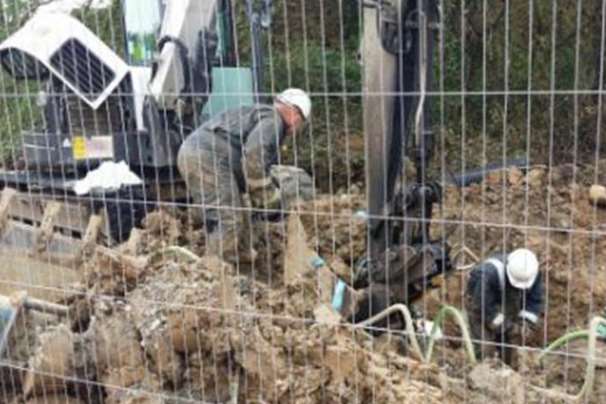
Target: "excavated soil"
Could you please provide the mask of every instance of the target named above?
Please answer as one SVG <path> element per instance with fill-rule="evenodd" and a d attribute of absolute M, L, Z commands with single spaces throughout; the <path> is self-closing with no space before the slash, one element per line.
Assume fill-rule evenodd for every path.
<path fill-rule="evenodd" d="M 545 277 L 546 307 L 542 331 L 527 343 L 533 346 L 541 346 L 566 332 L 579 327 L 586 328 L 591 318 L 597 314 L 601 314 L 606 306 L 606 210 L 589 201 L 589 188 L 594 182 L 594 167 L 578 168 L 564 166 L 548 171 L 543 168 L 534 168 L 525 175 L 518 169 L 494 173 L 488 176 L 485 182 L 462 189 L 452 187 L 446 188 L 444 206 L 432 229 L 434 235 L 449 234 L 448 241 L 455 251 L 466 245 L 477 257 L 485 258 L 493 254 L 524 246 L 537 252 Z M 436 300 L 462 307 L 466 275 L 464 270 L 447 279 L 440 291 L 432 296 Z M 467 257 L 466 263 L 473 262 Z"/>
<path fill-rule="evenodd" d="M 374 338 L 343 323 L 323 298 L 313 271 L 302 274 L 295 283 L 284 281 L 284 262 L 289 238 L 287 222 L 257 223 L 254 231 L 259 258 L 252 266 L 231 266 L 210 255 L 197 260 L 186 254 L 165 251 L 168 246 L 182 246 L 200 256 L 204 254 L 204 235 L 188 213 L 159 211 L 149 215 L 140 231 L 118 250 L 99 249 L 86 266 L 86 293 L 70 301 L 70 321 L 41 332 L 30 357 L 25 394 L 14 399 L 13 403 L 42 403 L 40 391 L 58 402 L 94 402 L 116 404 L 208 402 L 295 403 L 350 402 L 561 402 L 527 387 L 528 382 L 573 393 L 582 386 L 584 370 L 584 341 L 568 348 L 580 358 L 553 357 L 538 366 L 535 349 L 521 352 L 514 371 L 499 362 L 487 361 L 473 369 L 456 339 L 460 333 L 447 322 L 444 332 L 447 338 L 437 346 L 432 364 L 425 364 L 408 355 L 403 337 L 396 335 Z M 456 254 L 464 246 L 479 258 L 524 245 L 537 251 L 546 277 L 546 310 L 541 331 L 526 344 L 533 348 L 541 347 L 569 330 L 586 327 L 589 319 L 606 307 L 606 272 L 604 268 L 606 209 L 594 206 L 588 199 L 588 187 L 596 181 L 591 168 L 560 167 L 550 171 L 539 167 L 524 173 L 516 169 L 490 174 L 484 183 L 461 189 L 446 186 L 444 203 L 437 210 L 431 233 L 437 238 L 444 236 Z M 338 276 L 349 283 L 353 264 L 365 254 L 364 196 L 355 194 L 320 198 L 294 206 L 305 229 L 308 248 L 322 256 Z M 461 308 L 467 270 L 463 266 L 475 260 L 458 255 L 454 263 L 461 268 L 438 283 L 417 305 L 429 318 L 446 302 Z M 593 402 L 605 402 L 605 371 L 599 367 Z"/>

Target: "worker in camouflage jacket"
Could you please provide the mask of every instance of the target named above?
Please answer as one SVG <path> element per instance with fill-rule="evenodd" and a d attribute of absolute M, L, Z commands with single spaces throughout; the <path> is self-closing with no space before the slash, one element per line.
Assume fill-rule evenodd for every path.
<path fill-rule="evenodd" d="M 497 350 L 501 351 L 502 359 L 507 363 L 511 363 L 512 353 L 509 346 L 516 335 L 521 337 L 523 343 L 535 331 L 542 311 L 544 290 L 537 257 L 532 251 L 525 249 L 517 249 L 511 253 L 489 258 L 472 269 L 467 286 L 466 297 L 466 307 L 476 354 L 481 358 L 493 353 Z"/>
<path fill-rule="evenodd" d="M 288 89 L 277 96 L 273 105 L 261 105 L 247 106 L 227 111 L 211 119 L 186 138 L 178 153 L 178 168 L 195 203 L 202 204 L 205 210 L 205 223 L 207 231 L 207 252 L 218 255 L 229 262 L 247 263 L 253 261 L 256 255 L 252 243 L 253 236 L 250 230 L 250 212 L 246 210 L 243 200 L 243 194 L 248 193 L 252 207 L 256 209 L 275 209 L 280 207 L 280 191 L 270 177 L 270 167 L 277 162 L 280 146 L 287 135 L 295 134 L 301 130 L 311 114 L 311 100 L 305 92 L 299 89 Z"/>

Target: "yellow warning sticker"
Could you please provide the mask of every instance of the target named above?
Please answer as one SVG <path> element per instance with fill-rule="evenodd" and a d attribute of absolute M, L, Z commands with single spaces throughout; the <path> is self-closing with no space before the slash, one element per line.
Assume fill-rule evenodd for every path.
<path fill-rule="evenodd" d="M 75 160 L 78 160 L 85 159 L 87 154 L 85 137 L 79 136 L 77 137 L 73 137 L 72 140 L 72 144 L 73 156 Z"/>

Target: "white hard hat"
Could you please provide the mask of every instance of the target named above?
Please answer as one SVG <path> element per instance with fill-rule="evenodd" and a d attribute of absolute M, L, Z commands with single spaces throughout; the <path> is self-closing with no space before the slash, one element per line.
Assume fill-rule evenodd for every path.
<path fill-rule="evenodd" d="M 528 289 L 532 287 L 538 275 L 539 264 L 536 255 L 531 251 L 527 249 L 517 249 L 508 255 L 507 260 L 507 267 L 506 271 L 508 279 L 513 286 L 520 289 Z"/>
<path fill-rule="evenodd" d="M 311 100 L 307 93 L 301 89 L 295 88 L 290 88 L 277 95 L 276 100 L 284 104 L 295 107 L 300 111 L 305 120 L 309 118 L 311 111 Z"/>

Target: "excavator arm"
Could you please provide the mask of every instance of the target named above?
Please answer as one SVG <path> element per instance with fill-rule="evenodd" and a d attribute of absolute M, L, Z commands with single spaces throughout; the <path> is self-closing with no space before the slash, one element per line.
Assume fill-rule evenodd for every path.
<path fill-rule="evenodd" d="M 387 217 L 393 217 L 398 187 L 404 159 L 408 159 L 416 166 L 416 183 L 424 183 L 431 154 L 433 139 L 430 124 L 429 103 L 426 95 L 432 84 L 434 36 L 437 26 L 437 8 L 434 0 L 381 0 L 364 3 L 364 36 L 362 48 L 364 79 L 364 128 L 367 156 L 366 171 L 369 221 L 369 255 L 372 260 L 394 244 Z"/>
<path fill-rule="evenodd" d="M 378 0 L 362 2 L 364 30 L 361 50 L 363 70 L 364 126 L 366 153 L 367 202 L 368 212 L 367 255 L 358 265 L 354 287 L 382 290 L 382 299 L 374 295 L 368 301 L 384 301 L 380 306 L 396 303 L 410 303 L 427 289 L 434 277 L 450 270 L 447 245 L 430 241 L 429 228 L 433 204 L 440 201 L 441 191 L 439 184 L 428 181 L 428 171 L 434 139 L 431 129 L 429 94 L 432 88 L 434 45 L 440 26 L 437 0 Z M 402 173 L 404 160 L 415 166 L 415 176 L 409 179 Z M 380 307 L 370 308 L 361 318 L 376 312 Z M 379 284 L 390 287 L 376 289 Z"/>

